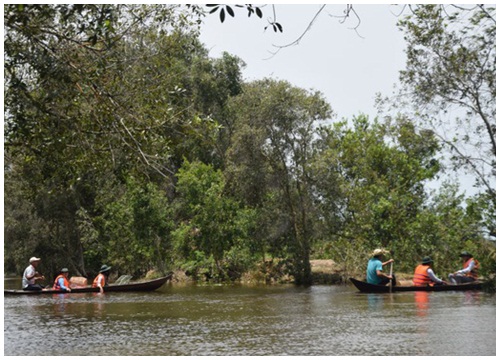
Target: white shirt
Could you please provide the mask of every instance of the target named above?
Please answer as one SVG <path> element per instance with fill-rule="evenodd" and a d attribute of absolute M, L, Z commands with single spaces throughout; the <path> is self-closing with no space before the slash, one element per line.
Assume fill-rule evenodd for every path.
<path fill-rule="evenodd" d="M 475 261 L 473 259 L 469 264 L 467 268 L 457 271 L 458 274 L 464 274 L 464 275 L 469 273 L 473 270 L 475 265 Z"/>
<path fill-rule="evenodd" d="M 22 285 L 23 289 L 27 287 L 29 285 L 34 285 L 35 283 L 34 274 L 35 276 L 36 270 L 34 266 L 30 264 L 25 270 L 23 274 L 22 283 Z"/>
<path fill-rule="evenodd" d="M 432 269 L 430 268 L 428 268 L 427 271 L 427 273 L 431 280 L 435 283 L 442 283 L 443 281 L 441 279 L 437 278 Z"/>

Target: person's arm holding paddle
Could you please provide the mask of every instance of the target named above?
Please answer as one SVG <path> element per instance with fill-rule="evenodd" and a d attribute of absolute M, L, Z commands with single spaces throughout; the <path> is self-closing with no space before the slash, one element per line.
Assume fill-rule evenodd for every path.
<path fill-rule="evenodd" d="M 375 249 L 372 253 L 367 265 L 367 274 L 366 279 L 369 284 L 378 285 L 385 285 L 392 281 L 393 285 L 395 285 L 395 277 L 390 275 L 386 275 L 383 271 L 382 267 L 395 261 L 392 259 L 383 262 L 383 256 L 389 253 L 389 251 L 382 249 Z"/>
<path fill-rule="evenodd" d="M 380 270 L 377 270 L 377 276 L 382 277 L 384 277 L 390 280 L 394 279 L 393 278 L 392 274 L 386 275 L 388 274 L 386 274 Z M 387 261 L 382 263 L 382 266 L 385 266 L 394 262 L 394 259 L 391 259 Z"/>
<path fill-rule="evenodd" d="M 36 272 L 30 277 L 28 274 L 27 278 L 28 280 L 32 280 L 33 279 L 35 281 L 41 280 L 45 280 L 45 276 L 39 273 L 40 272 Z"/>
<path fill-rule="evenodd" d="M 391 259 L 387 261 L 382 263 L 383 266 L 385 266 L 389 264 L 394 263 L 394 259 Z"/>

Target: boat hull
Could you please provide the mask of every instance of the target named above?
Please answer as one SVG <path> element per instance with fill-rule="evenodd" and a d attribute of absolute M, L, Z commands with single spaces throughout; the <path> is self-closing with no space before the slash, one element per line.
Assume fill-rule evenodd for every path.
<path fill-rule="evenodd" d="M 352 278 L 350 278 L 351 281 L 360 292 L 365 293 L 379 293 L 400 292 L 423 291 L 427 292 L 444 291 L 457 291 L 480 290 L 482 287 L 482 283 L 478 282 L 454 285 L 425 286 L 393 286 L 392 289 L 388 286 L 376 285 L 371 284 Z"/>
<path fill-rule="evenodd" d="M 165 284 L 172 277 L 172 273 L 167 276 L 149 281 L 144 282 L 115 285 L 112 284 L 104 287 L 104 292 L 139 292 L 152 291 L 156 290 Z M 10 290 L 4 290 L 4 295 L 37 295 L 60 294 L 94 293 L 99 292 L 99 288 L 91 287 L 86 287 L 82 288 L 73 288 L 70 293 L 63 290 L 47 289 L 40 291 Z"/>

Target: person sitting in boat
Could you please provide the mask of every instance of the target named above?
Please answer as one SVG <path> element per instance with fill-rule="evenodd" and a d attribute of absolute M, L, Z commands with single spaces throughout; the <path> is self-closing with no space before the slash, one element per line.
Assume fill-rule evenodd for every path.
<path fill-rule="evenodd" d="M 422 263 L 415 268 L 413 280 L 413 284 L 416 286 L 427 286 L 442 285 L 446 284 L 446 282 L 438 278 L 434 273 L 432 268 L 433 262 L 432 258 L 428 256 L 423 258 Z"/>
<path fill-rule="evenodd" d="M 106 265 L 102 265 L 98 276 L 94 279 L 92 287 L 99 287 L 101 293 L 105 292 L 104 291 L 104 287 L 109 284 L 108 283 L 108 279 L 111 268 L 112 267 L 110 267 Z"/>
<path fill-rule="evenodd" d="M 472 282 L 477 281 L 478 277 L 478 271 L 480 265 L 478 261 L 474 259 L 472 255 L 468 251 L 463 251 L 460 255 L 463 262 L 462 269 L 451 274 L 449 274 L 449 280 L 454 284 L 468 283 Z"/>
<path fill-rule="evenodd" d="M 69 271 L 67 268 L 62 268 L 59 275 L 56 278 L 54 282 L 53 289 L 56 290 L 63 290 L 69 292 L 71 292 L 70 284 L 68 279 Z"/>
<path fill-rule="evenodd" d="M 394 262 L 393 258 L 383 263 L 382 261 L 385 254 L 390 253 L 383 249 L 375 249 L 371 255 L 372 256 L 368 262 L 366 279 L 368 283 L 376 285 L 385 285 L 392 281 L 392 286 L 396 286 L 396 279 L 394 275 L 388 275 L 383 272 L 383 266 Z"/>
<path fill-rule="evenodd" d="M 40 291 L 43 289 L 41 285 L 36 283 L 36 281 L 45 279 L 45 277 L 37 272 L 36 269 L 42 259 L 35 257 L 31 257 L 29 261 L 30 265 L 26 268 L 23 274 L 22 282 L 22 286 L 23 290 L 31 290 Z"/>

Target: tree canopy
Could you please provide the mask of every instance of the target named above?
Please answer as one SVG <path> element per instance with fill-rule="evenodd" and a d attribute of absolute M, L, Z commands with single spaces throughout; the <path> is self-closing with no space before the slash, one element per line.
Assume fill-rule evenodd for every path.
<path fill-rule="evenodd" d="M 243 60 L 227 53 L 213 59 L 198 38 L 197 24 L 204 13 L 201 6 L 163 5 L 8 5 L 4 6 L 5 37 L 4 41 L 5 99 L 4 125 L 5 159 L 4 270 L 20 273 L 31 255 L 43 257 L 42 269 L 48 276 L 67 266 L 74 275 L 91 276 L 106 262 L 118 272 L 144 277 L 151 270 L 163 273 L 177 268 L 196 279 L 235 280 L 254 270 L 264 272 L 268 281 L 272 270 L 291 275 L 296 283 L 311 284 L 310 258 L 331 258 L 343 266 L 346 275 L 362 273 L 367 256 L 374 246 L 393 249 L 403 264 L 400 268 L 409 271 L 422 256 L 431 254 L 440 261 L 440 268 L 455 266 L 453 256 L 463 248 L 491 261 L 495 252 L 483 231 L 494 223 L 495 206 L 490 195 L 466 198 L 450 183 L 431 196 L 424 185 L 447 169 L 439 157 L 444 148 L 439 134 L 420 125 L 421 113 L 391 115 L 379 120 L 360 116 L 332 123 L 332 109 L 320 91 L 302 89 L 285 80 L 263 79 L 249 82 L 242 79 Z M 453 96 L 461 75 L 479 82 L 479 91 L 464 94 L 469 101 L 480 95 L 482 112 L 469 119 L 481 123 L 481 131 L 494 130 L 494 104 L 482 98 L 494 90 L 493 68 L 474 52 L 490 57 L 491 31 L 481 35 L 473 32 L 457 51 L 455 35 L 444 36 L 446 25 L 438 22 L 450 59 L 457 68 L 448 82 L 437 62 L 422 44 L 401 79 L 420 84 L 412 95 L 417 103 L 450 105 L 444 96 Z M 435 73 L 435 92 L 422 92 L 424 73 L 416 67 L 421 55 L 427 62 L 427 70 Z M 401 26 L 425 27 L 421 21 L 436 15 L 435 8 L 419 7 L 419 17 L 405 20 Z M 470 27 L 488 21 L 487 17 L 470 15 Z M 232 15 L 228 7 L 212 7 L 221 16 Z M 245 6 L 250 15 L 263 14 L 257 6 Z M 410 43 L 422 42 L 421 33 L 412 38 Z M 461 68 L 463 57 L 472 60 Z M 491 152 L 486 162 L 494 162 Z"/>

